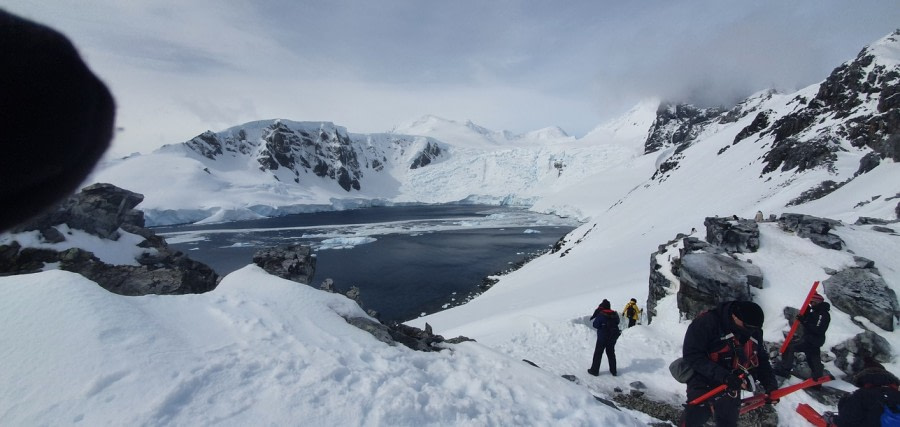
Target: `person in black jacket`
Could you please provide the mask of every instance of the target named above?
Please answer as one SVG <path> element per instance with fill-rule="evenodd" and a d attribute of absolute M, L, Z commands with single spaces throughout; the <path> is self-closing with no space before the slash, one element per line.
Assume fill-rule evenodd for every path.
<path fill-rule="evenodd" d="M 607 355 L 609 364 L 609 371 L 613 376 L 617 376 L 615 346 L 617 340 L 620 334 L 618 313 L 610 308 L 611 304 L 605 298 L 591 316 L 592 324 L 597 330 L 597 338 L 591 366 L 588 370 L 589 375 L 599 376 L 599 368 L 601 364 L 604 351 Z"/>
<path fill-rule="evenodd" d="M 810 300 L 809 306 L 805 314 L 798 317 L 802 330 L 802 335 L 798 340 L 792 341 L 782 356 L 781 362 L 774 369 L 775 374 L 784 377 L 790 377 L 795 353 L 801 351 L 805 353 L 807 362 L 810 366 L 812 378 L 820 378 L 824 373 L 824 367 L 821 360 L 820 348 L 825 343 L 825 335 L 830 323 L 829 305 L 821 294 L 815 293 Z"/>
<path fill-rule="evenodd" d="M 885 405 L 896 417 L 900 417 L 900 392 L 898 388 L 900 381 L 897 377 L 889 372 L 879 363 L 871 359 L 866 361 L 866 367 L 855 376 L 853 382 L 859 389 L 841 398 L 838 404 L 838 412 L 831 421 L 838 427 L 874 427 L 883 425 L 880 419 L 885 412 Z"/>
<path fill-rule="evenodd" d="M 734 301 L 720 304 L 716 308 L 700 314 L 689 326 L 684 338 L 683 358 L 695 372 L 687 382 L 687 401 L 690 402 L 722 384 L 727 384 L 727 390 L 699 404 L 687 404 L 683 415 L 682 426 L 703 426 L 713 415 L 717 426 L 737 426 L 741 402 L 740 390 L 755 388 L 755 381 L 750 381 L 751 376 L 760 382 L 767 393 L 776 389 L 777 385 L 763 341 L 762 327 L 765 315 L 759 305 L 748 301 Z"/>

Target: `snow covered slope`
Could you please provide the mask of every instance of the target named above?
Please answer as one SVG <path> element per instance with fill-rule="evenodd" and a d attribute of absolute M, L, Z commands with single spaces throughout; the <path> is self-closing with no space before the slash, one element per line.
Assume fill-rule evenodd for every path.
<path fill-rule="evenodd" d="M 196 211 L 195 218 L 228 218 L 227 212 L 263 215 L 283 209 L 333 208 L 332 204 L 402 201 L 438 202 L 462 199 L 531 204 L 533 209 L 579 216 L 586 223 L 571 233 L 560 252 L 543 256 L 507 276 L 471 303 L 410 322 L 445 336 L 464 335 L 478 340 L 438 354 L 415 353 L 383 344 L 347 324 L 341 316 L 359 312 L 348 300 L 269 277 L 250 267 L 227 276 L 217 290 L 206 295 L 128 298 L 112 295 L 78 277 L 55 271 L 0 279 L 0 341 L 4 342 L 0 378 L 7 385 L 0 405 L 0 424 L 205 424 L 290 423 L 308 419 L 310 424 L 467 425 L 471 424 L 636 425 L 652 421 L 633 412 L 612 410 L 593 400 L 591 394 L 609 398 L 640 380 L 648 397 L 676 405 L 684 402 L 684 388 L 670 377 L 665 366 L 680 354 L 686 323 L 680 319 L 673 295 L 660 300 L 653 323 L 626 330 L 618 342 L 619 377 L 585 375 L 595 337 L 585 318 L 604 297 L 620 308 L 631 298 L 646 302 L 651 254 L 678 234 L 701 230 L 706 216 L 805 213 L 844 221 L 835 231 L 847 244 L 847 251 L 826 250 L 766 222 L 760 226 L 760 251 L 742 256 L 759 266 L 766 279 L 754 297 L 766 309 L 765 336 L 773 340 L 789 327 L 780 314 L 786 305 L 798 305 L 811 282 L 825 279 L 827 270 L 851 266 L 854 254 L 872 259 L 891 289 L 900 293 L 900 226 L 892 234 L 854 223 L 859 216 L 896 220 L 900 195 L 898 136 L 900 32 L 874 43 L 818 84 L 789 95 L 763 91 L 728 110 L 713 110 L 655 102 L 643 103 L 625 118 L 599 128 L 583 139 L 533 144 L 444 140 L 426 135 L 398 138 L 396 134 L 355 136 L 334 125 L 268 121 L 254 137 L 254 125 L 193 139 L 196 150 L 185 144 L 124 160 L 99 172 L 97 177 L 145 194 L 151 208 L 174 217 Z M 826 348 L 862 331 L 860 320 L 835 310 Z M 800 401 L 833 410 L 798 392 L 776 406 L 781 425 L 804 425 L 793 409 Z M 900 348 L 900 328 L 879 332 L 895 350 Z M 323 152 L 304 148 L 303 132 Z M 576 374 L 580 385 L 558 377 Z M 532 360 L 543 369 L 526 366 L 520 359 Z M 897 359 L 885 365 L 900 374 Z M 298 138 L 301 146 L 278 143 Z M 839 373 L 831 361 L 825 368 Z"/>

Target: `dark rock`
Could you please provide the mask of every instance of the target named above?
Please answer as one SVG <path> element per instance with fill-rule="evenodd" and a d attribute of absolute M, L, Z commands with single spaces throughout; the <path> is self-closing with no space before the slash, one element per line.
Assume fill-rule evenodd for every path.
<path fill-rule="evenodd" d="M 95 282 L 105 289 L 121 295 L 170 294 L 202 293 L 214 289 L 218 282 L 219 276 L 206 265 L 192 260 L 180 253 L 170 251 L 164 240 L 150 230 L 143 227 L 143 213 L 134 209 L 144 196 L 107 184 L 96 184 L 85 188 L 82 192 L 68 198 L 52 210 L 20 226 L 17 231 L 39 230 L 43 239 L 53 242 L 65 241 L 66 235 L 59 232 L 58 227 L 64 225 L 72 229 L 78 229 L 103 239 L 116 240 L 121 236 L 120 230 L 140 236 L 145 239 L 136 246 L 148 249 L 134 260 L 137 265 L 111 265 L 105 263 L 86 250 L 75 248 L 60 252 L 48 249 L 25 248 L 14 251 L 12 247 L 0 252 L 0 274 L 17 274 L 39 271 L 49 264 L 58 263 L 60 269 L 78 273 Z"/>
<path fill-rule="evenodd" d="M 673 405 L 663 402 L 655 401 L 649 398 L 646 394 L 638 396 L 630 394 L 619 393 L 613 396 L 613 400 L 622 407 L 644 413 L 656 419 L 669 422 L 672 425 L 678 425 L 683 411 L 683 407 Z M 665 426 L 670 424 L 661 424 Z"/>
<path fill-rule="evenodd" d="M 854 224 L 857 225 L 867 225 L 872 224 L 881 225 L 885 225 L 889 223 L 889 221 L 878 218 L 864 217 L 859 217 Z"/>
<path fill-rule="evenodd" d="M 758 225 L 755 221 L 749 220 L 730 220 L 725 218 L 713 217 L 707 217 L 704 222 L 707 230 L 706 239 L 709 244 L 720 247 L 731 253 L 739 253 L 756 252 L 759 247 L 759 232 Z"/>
<path fill-rule="evenodd" d="M 839 344 L 831 348 L 831 352 L 835 354 L 836 358 L 834 362 L 835 366 L 842 370 L 848 377 L 852 377 L 863 369 L 865 359 L 870 358 L 882 363 L 889 363 L 892 359 L 892 350 L 888 341 L 876 333 L 871 331 L 864 331 L 850 339 Z"/>
<path fill-rule="evenodd" d="M 97 283 L 102 287 L 116 294 L 134 296 L 153 294 L 190 294 L 207 292 L 215 288 L 219 276 L 207 266 L 182 256 L 167 255 L 164 265 L 153 268 L 147 266 L 111 265 L 103 263 L 90 252 L 74 248 L 59 254 L 60 269 L 75 272 Z"/>
<path fill-rule="evenodd" d="M 441 148 L 435 143 L 429 141 L 426 146 L 419 154 L 414 160 L 412 164 L 410 165 L 410 169 L 415 169 L 426 166 L 442 154 Z"/>
<path fill-rule="evenodd" d="M 664 103 L 659 106 L 656 119 L 649 132 L 645 145 L 645 154 L 657 151 L 665 147 L 675 146 L 682 150 L 688 146 L 702 130 L 707 125 L 723 111 L 719 109 L 703 109 L 685 104 L 668 104 Z"/>
<path fill-rule="evenodd" d="M 370 318 L 360 317 L 355 317 L 347 319 L 348 323 L 371 334 L 380 341 L 392 345 L 396 344 L 389 329 L 387 326 L 377 321 Z"/>
<path fill-rule="evenodd" d="M 779 141 L 776 135 L 776 141 L 764 158 L 765 164 L 761 173 L 765 174 L 776 170 L 780 167 L 785 172 L 795 169 L 799 172 L 821 166 L 832 164 L 837 159 L 836 154 L 840 149 L 840 145 L 836 140 L 821 138 L 805 141 L 801 141 L 794 138 L 787 138 Z"/>
<path fill-rule="evenodd" d="M 769 115 L 773 112 L 770 110 L 759 112 L 750 125 L 741 130 L 734 138 L 733 143 L 735 144 L 748 137 L 763 130 L 769 126 Z"/>
<path fill-rule="evenodd" d="M 125 224 L 130 224 L 137 227 L 144 227 L 143 213 L 133 210 L 143 199 L 143 195 L 119 188 L 111 184 L 98 183 L 84 188 L 81 192 L 66 199 L 55 208 L 24 223 L 15 229 L 14 232 L 40 230 L 44 233 L 49 232 L 48 228 L 61 224 L 67 224 L 70 228 L 78 229 L 105 239 L 115 240 L 119 238 L 118 229 Z"/>
<path fill-rule="evenodd" d="M 855 172 L 854 177 L 868 172 L 872 170 L 880 164 L 881 160 L 881 156 L 877 153 L 873 151 L 873 152 L 868 153 L 861 158 L 858 170 Z"/>
<path fill-rule="evenodd" d="M 678 277 L 682 281 L 677 297 L 679 311 L 685 314 L 686 318 L 693 318 L 702 311 L 713 308 L 722 302 L 735 300 L 748 301 L 752 299 L 750 291 L 751 286 L 761 288 L 763 277 L 761 269 L 755 265 L 723 255 L 704 253 L 691 253 L 686 255 L 681 259 Z"/>
<path fill-rule="evenodd" d="M 522 359 L 522 361 L 530 365 L 535 367 L 540 368 L 537 364 L 531 361 L 526 359 Z M 564 375 L 563 377 L 565 377 Z M 572 377 L 574 377 L 573 375 Z"/>
<path fill-rule="evenodd" d="M 581 383 L 575 375 L 567 374 L 563 375 L 562 374 L 562 378 L 566 379 L 577 384 L 581 384 Z"/>
<path fill-rule="evenodd" d="M 855 264 L 855 268 L 866 269 L 874 269 L 874 261 L 864 257 L 856 256 L 852 256 Z"/>
<path fill-rule="evenodd" d="M 648 324 L 652 322 L 653 317 L 657 314 L 656 310 L 657 302 L 661 299 L 668 295 L 668 291 L 672 284 L 668 278 L 659 271 L 662 267 L 656 260 L 657 252 L 651 255 L 651 263 L 649 283 L 649 292 L 646 307 Z"/>
<path fill-rule="evenodd" d="M 788 202 L 785 206 L 789 207 L 798 205 L 822 198 L 832 193 L 843 186 L 850 181 L 849 179 L 839 183 L 832 180 L 825 180 L 815 187 L 809 189 L 804 191 L 796 198 Z"/>
<path fill-rule="evenodd" d="M 849 268 L 843 270 L 823 281 L 825 293 L 834 307 L 852 316 L 860 316 L 869 320 L 877 326 L 887 331 L 894 331 L 894 319 L 900 313 L 900 309 L 895 292 L 888 286 L 876 270 L 869 268 Z"/>
<path fill-rule="evenodd" d="M 253 257 L 253 262 L 270 274 L 289 280 L 309 285 L 315 273 L 315 256 L 311 254 L 311 248 L 307 245 L 292 245 L 263 249 L 256 252 Z"/>
<path fill-rule="evenodd" d="M 871 230 L 886 233 L 895 233 L 895 230 L 887 227 L 879 226 L 873 226 Z"/>
<path fill-rule="evenodd" d="M 784 213 L 778 220 L 780 228 L 786 231 L 795 232 L 800 237 L 808 238 L 817 245 L 824 248 L 839 250 L 843 248 L 843 242 L 838 236 L 828 233 L 832 228 L 841 224 L 840 222 L 802 214 Z"/>

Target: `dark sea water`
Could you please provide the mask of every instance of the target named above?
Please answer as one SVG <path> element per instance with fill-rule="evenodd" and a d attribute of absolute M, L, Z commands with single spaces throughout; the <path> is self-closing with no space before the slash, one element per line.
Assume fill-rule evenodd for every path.
<path fill-rule="evenodd" d="M 156 232 L 163 235 L 174 249 L 183 251 L 193 259 L 206 263 L 222 275 L 251 264 L 254 252 L 265 247 L 299 243 L 311 245 L 318 260 L 312 285 L 317 287 L 326 278 L 333 278 L 336 289 L 343 292 L 354 286 L 359 287 L 365 308 L 379 311 L 382 320 L 404 321 L 460 303 L 482 291 L 485 277 L 503 272 L 546 250 L 577 225 L 574 221 L 510 208 L 469 205 L 431 205 L 425 206 L 381 207 L 293 215 L 284 217 L 220 224 L 157 228 Z"/>

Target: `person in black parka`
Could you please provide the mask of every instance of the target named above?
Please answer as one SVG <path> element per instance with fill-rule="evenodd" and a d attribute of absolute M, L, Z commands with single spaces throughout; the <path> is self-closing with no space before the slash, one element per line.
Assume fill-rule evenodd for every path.
<path fill-rule="evenodd" d="M 900 417 L 900 381 L 896 376 L 889 372 L 878 362 L 870 359 L 865 362 L 866 367 L 855 376 L 853 382 L 859 388 L 852 393 L 841 398 L 838 404 L 838 412 L 832 420 L 837 427 L 873 427 L 882 426 L 882 416 L 886 412 L 885 406 L 889 407 L 895 417 Z"/>
<path fill-rule="evenodd" d="M 791 342 L 782 356 L 782 360 L 774 369 L 775 374 L 784 377 L 789 377 L 793 368 L 794 356 L 796 352 L 804 352 L 811 371 L 812 378 L 820 378 L 824 373 L 824 367 L 821 360 L 821 347 L 825 341 L 825 335 L 830 323 L 830 305 L 824 301 L 824 296 L 814 292 L 806 312 L 798 317 L 802 330 L 802 336 L 797 340 Z"/>
<path fill-rule="evenodd" d="M 617 340 L 620 334 L 619 326 L 619 317 L 617 312 L 610 309 L 611 305 L 605 298 L 591 316 L 592 324 L 597 330 L 597 338 L 591 366 L 588 370 L 589 375 L 599 376 L 599 368 L 605 351 L 609 362 L 609 370 L 613 377 L 617 375 L 615 350 L 614 348 Z"/>
<path fill-rule="evenodd" d="M 747 301 L 734 301 L 720 304 L 716 308 L 700 314 L 689 326 L 684 338 L 683 357 L 695 373 L 687 382 L 687 401 L 690 402 L 724 383 L 728 386 L 727 391 L 696 405 L 686 405 L 681 426 L 703 426 L 713 415 L 717 426 L 736 426 L 740 409 L 740 389 L 748 389 L 749 383 L 739 375 L 748 373 L 760 381 L 767 393 L 776 389 L 777 385 L 763 341 L 762 327 L 765 314 L 757 304 Z"/>

